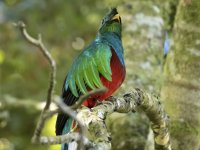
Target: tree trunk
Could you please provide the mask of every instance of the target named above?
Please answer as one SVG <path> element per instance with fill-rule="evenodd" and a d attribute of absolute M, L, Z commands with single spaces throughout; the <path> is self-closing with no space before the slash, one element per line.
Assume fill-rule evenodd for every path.
<path fill-rule="evenodd" d="M 161 93 L 161 98 L 164 102 L 165 108 L 168 113 L 170 117 L 171 123 L 171 135 L 172 149 L 177 150 L 200 150 L 200 0 L 180 0 L 178 7 L 176 16 L 175 21 L 173 35 L 174 41 L 174 45 L 172 45 L 171 50 L 167 58 L 165 66 L 165 70 L 164 74 L 165 78 L 162 88 Z"/>

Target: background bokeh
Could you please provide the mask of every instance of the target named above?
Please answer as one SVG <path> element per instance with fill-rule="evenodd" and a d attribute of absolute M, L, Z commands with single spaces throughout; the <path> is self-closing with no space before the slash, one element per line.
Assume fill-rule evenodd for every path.
<path fill-rule="evenodd" d="M 59 149 L 59 146 L 46 146 L 32 145 L 30 141 L 42 107 L 46 98 L 47 86 L 49 79 L 49 65 L 37 48 L 32 46 L 24 40 L 19 31 L 12 24 L 22 19 L 27 24 L 27 28 L 31 35 L 35 37 L 40 33 L 46 46 L 50 51 L 57 63 L 57 80 L 55 94 L 59 95 L 61 92 L 62 85 L 68 69 L 73 60 L 87 44 L 94 39 L 102 18 L 111 6 L 118 6 L 118 10 L 122 18 L 123 26 L 123 43 L 125 51 L 125 59 L 127 67 L 127 74 L 125 82 L 117 94 L 123 93 L 134 87 L 138 87 L 159 95 L 160 90 L 161 76 L 163 68 L 163 43 L 165 39 L 165 33 L 168 32 L 170 37 L 177 2 L 170 0 L 161 2 L 157 0 L 146 0 L 142 1 L 138 0 L 133 1 L 129 0 L 115 0 L 117 1 L 107 0 L 102 1 L 94 0 L 33 0 L 0 0 L 0 149 L 25 150 Z M 55 117 L 47 123 L 44 132 L 45 135 L 55 135 L 54 131 Z M 146 133 L 148 132 L 148 125 L 144 125 L 139 127 L 136 133 L 141 131 L 145 135 L 137 140 L 147 139 Z M 127 125 L 137 126 L 127 122 L 123 114 L 114 116 L 115 119 L 123 118 Z M 138 117 L 128 113 L 129 117 Z M 140 145 L 144 146 L 142 140 Z M 121 137 L 116 135 L 116 139 Z"/>

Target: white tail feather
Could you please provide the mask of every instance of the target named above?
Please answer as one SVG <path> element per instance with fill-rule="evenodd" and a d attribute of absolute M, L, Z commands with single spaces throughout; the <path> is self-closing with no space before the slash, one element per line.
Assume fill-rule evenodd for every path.
<path fill-rule="evenodd" d="M 69 143 L 68 146 L 68 150 L 77 150 L 77 142 L 74 141 L 74 142 Z"/>

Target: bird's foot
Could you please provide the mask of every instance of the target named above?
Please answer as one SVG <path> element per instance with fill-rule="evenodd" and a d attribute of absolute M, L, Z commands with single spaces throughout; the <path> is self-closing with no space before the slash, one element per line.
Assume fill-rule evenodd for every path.
<path fill-rule="evenodd" d="M 102 101 L 101 101 L 97 99 L 96 98 L 96 102 L 95 106 L 102 104 Z"/>
<path fill-rule="evenodd" d="M 106 97 L 105 101 L 110 101 L 114 99 L 116 97 L 112 96 L 111 96 L 107 98 Z"/>
<path fill-rule="evenodd" d="M 78 132 L 79 130 L 77 122 L 74 120 L 73 121 L 73 127 L 70 132 Z"/>

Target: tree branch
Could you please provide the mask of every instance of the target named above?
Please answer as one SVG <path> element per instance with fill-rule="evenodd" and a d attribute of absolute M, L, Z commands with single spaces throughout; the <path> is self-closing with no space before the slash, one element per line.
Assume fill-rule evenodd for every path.
<path fill-rule="evenodd" d="M 85 128 L 81 121 L 79 121 L 79 118 L 78 120 L 77 115 L 74 110 L 64 104 L 62 100 L 56 100 L 55 102 L 62 112 L 64 113 L 75 120 L 78 124 L 78 126 L 80 130 L 80 139 L 77 141 L 80 141 L 80 145 L 82 149 L 83 150 L 85 150 L 85 146 L 83 142 L 84 141 L 85 129 Z"/>
<path fill-rule="evenodd" d="M 152 124 L 151 125 L 154 135 L 155 149 L 158 150 L 162 149 L 163 150 L 171 150 L 170 135 L 168 127 L 169 127 L 169 118 L 163 107 L 158 99 L 158 97 L 154 96 L 139 89 L 136 89 L 132 91 L 130 96 L 128 95 L 124 95 L 125 100 L 126 99 L 132 97 L 135 99 L 137 106 L 136 104 L 136 111 L 138 111 L 137 109 L 141 109 L 148 117 Z"/>
<path fill-rule="evenodd" d="M 55 85 L 56 71 L 56 63 L 52 57 L 48 50 L 44 45 L 42 41 L 42 39 L 41 34 L 38 35 L 38 39 L 36 39 L 30 36 L 27 31 L 26 29 L 26 25 L 21 21 L 18 21 L 20 22 L 14 24 L 15 26 L 19 28 L 24 38 L 31 44 L 39 48 L 42 53 L 44 56 L 48 61 L 51 67 L 50 81 L 49 84 L 48 92 L 47 96 L 47 100 L 44 110 L 48 110 L 51 103 L 54 90 Z"/>
<path fill-rule="evenodd" d="M 111 149 L 111 145 L 110 136 L 107 131 L 106 128 L 104 120 L 105 120 L 106 116 L 114 112 L 127 113 L 131 111 L 134 112 L 134 111 L 143 110 L 148 117 L 151 122 L 152 122 L 152 126 L 151 126 L 154 133 L 155 148 L 160 150 L 171 150 L 170 138 L 168 128 L 168 117 L 157 97 L 151 95 L 139 89 L 135 89 L 131 92 L 126 94 L 121 98 L 112 97 L 108 100 L 110 101 L 105 101 L 101 104 L 91 109 L 86 108 L 79 110 L 77 117 L 79 118 L 81 122 L 83 122 L 89 133 L 91 138 L 90 140 L 99 145 L 105 149 Z"/>
<path fill-rule="evenodd" d="M 78 101 L 73 105 L 69 108 L 76 110 L 74 109 L 76 109 L 80 107 L 84 101 L 85 100 L 90 97 L 94 95 L 103 93 L 107 91 L 107 88 L 104 87 L 102 88 L 90 91 L 86 94 L 81 96 L 80 97 Z"/>
<path fill-rule="evenodd" d="M 54 90 L 55 85 L 56 71 L 56 64 L 54 60 L 48 50 L 44 45 L 42 41 L 42 38 L 40 34 L 38 35 L 38 39 L 36 39 L 30 36 L 27 31 L 26 29 L 26 25 L 21 21 L 17 22 L 19 23 L 14 24 L 15 26 L 19 28 L 24 38 L 31 44 L 39 48 L 42 53 L 44 56 L 48 61 L 50 65 L 51 69 L 50 77 L 49 86 L 47 94 L 47 97 L 45 106 L 42 112 L 39 120 L 35 130 L 34 133 L 32 140 L 33 143 L 37 143 L 39 140 L 41 133 L 42 130 L 44 126 L 45 122 L 47 118 L 45 116 L 48 111 L 49 113 L 49 108 L 51 103 Z"/>

